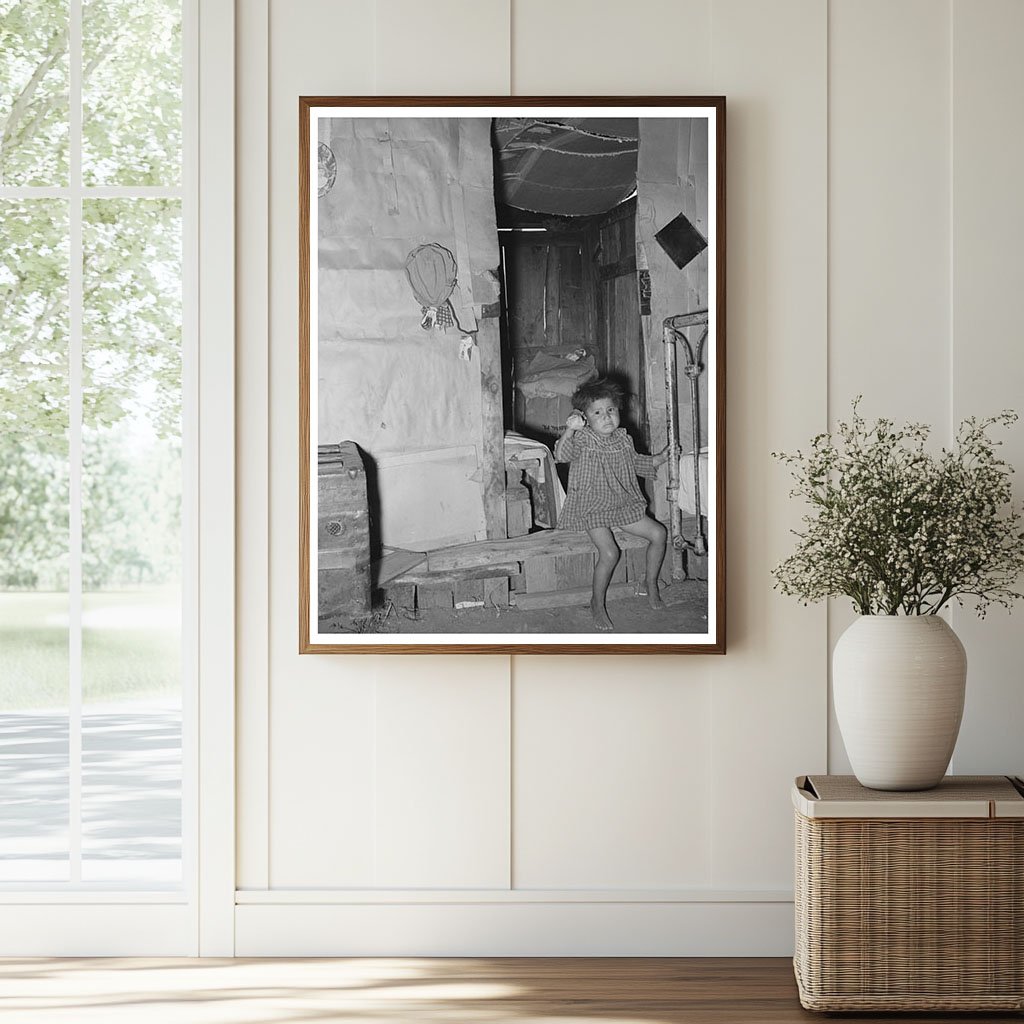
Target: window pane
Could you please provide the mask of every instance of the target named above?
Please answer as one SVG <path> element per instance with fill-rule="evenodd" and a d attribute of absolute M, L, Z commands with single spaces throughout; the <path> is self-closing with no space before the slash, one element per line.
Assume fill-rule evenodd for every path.
<path fill-rule="evenodd" d="M 68 175 L 68 115 L 69 111 L 68 0 L 0 0 L 0 184 L 7 186 L 32 185 L 66 186 Z"/>
<path fill-rule="evenodd" d="M 147 185 L 174 186 L 181 181 L 181 147 L 182 131 L 181 0 L 83 0 L 83 180 L 88 184 Z"/>
<path fill-rule="evenodd" d="M 66 710 L 47 709 L 21 712 L 0 712 L 0 874 L 0 882 L 66 882 L 70 878 L 68 833 L 69 819 L 69 770 L 68 715 Z M 37 663 L 41 658 L 39 643 L 45 638 L 37 627 L 30 627 L 30 639 Z M 7 612 L 11 595 L 0 593 L 0 606 Z M 4 652 L 0 657 L 17 656 L 0 636 Z M 63 652 L 67 649 L 65 601 L 63 645 Z M 54 652 L 51 668 L 59 668 L 59 656 Z M 60 632 L 55 626 L 51 634 Z"/>
<path fill-rule="evenodd" d="M 143 881 L 157 884 L 180 881 L 181 833 L 181 271 L 181 203 L 167 200 L 88 200 L 84 205 L 83 247 L 84 321 L 83 358 L 83 881 Z"/>
<path fill-rule="evenodd" d="M 182 782 L 181 707 L 178 685 L 177 621 L 181 612 L 176 594 L 129 594 L 117 592 L 87 595 L 84 639 L 86 672 L 94 690 L 101 685 L 152 686 L 155 697 L 143 690 L 121 694 L 114 688 L 105 702 L 94 694 L 83 708 L 82 881 L 136 881 L 159 885 L 181 883 L 181 788 Z M 162 609 L 168 613 L 167 620 L 156 617 Z"/>
<path fill-rule="evenodd" d="M 56 200 L 0 201 L 0 880 L 50 880 L 68 878 L 68 498 L 68 228 L 66 203 Z"/>

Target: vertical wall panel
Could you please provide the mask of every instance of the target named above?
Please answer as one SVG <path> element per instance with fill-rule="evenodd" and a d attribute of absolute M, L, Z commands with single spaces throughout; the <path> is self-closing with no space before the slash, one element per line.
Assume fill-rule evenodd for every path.
<path fill-rule="evenodd" d="M 468 706 L 478 717 L 475 726 L 480 736 L 507 735 L 508 659 L 297 656 L 297 163 L 297 108 L 299 95 L 393 94 L 413 85 L 399 77 L 412 58 L 397 59 L 394 25 L 381 36 L 378 18 L 387 26 L 399 7 L 372 3 L 272 2 L 271 11 L 271 415 L 271 516 L 270 875 L 272 887 L 363 887 L 377 884 L 380 863 L 387 878 L 414 878 L 444 859 L 441 846 L 434 861 L 423 861 L 421 844 L 408 842 L 397 820 L 395 792 L 378 807 L 377 770 L 385 765 L 385 786 L 401 772 L 416 771 L 407 721 L 400 715 L 378 716 L 378 686 L 386 707 L 413 680 L 439 720 L 463 721 Z M 449 91 L 452 82 L 442 77 L 456 67 L 467 68 L 459 52 L 508 52 L 507 35 L 493 35 L 501 13 L 488 3 L 489 21 L 478 14 L 460 19 L 452 9 L 420 26 L 415 35 L 420 55 L 416 92 Z M 487 779 L 487 801 L 494 819 L 507 821 L 508 784 L 494 765 L 501 748 L 470 743 L 451 747 L 418 784 L 436 781 L 436 800 L 479 806 L 479 786 Z M 462 850 L 488 853 L 470 872 L 464 860 L 453 858 L 450 865 L 478 878 L 507 879 L 508 841 L 496 842 L 488 815 L 466 816 Z M 494 697 L 482 706 L 449 680 L 475 670 L 482 691 Z M 462 92 L 504 91 L 494 76 L 475 82 L 465 76 Z M 464 794 L 451 791 L 452 778 L 463 778 Z M 404 827 L 415 833 L 415 816 Z"/>
<path fill-rule="evenodd" d="M 298 656 L 298 261 L 298 96 L 373 92 L 373 0 L 335 5 L 312 0 L 270 0 L 270 40 L 270 369 L 269 373 L 270 519 L 269 869 L 271 886 L 368 884 L 372 877 L 373 793 L 372 763 L 374 660 Z M 264 215 L 256 208 L 241 217 Z"/>
<path fill-rule="evenodd" d="M 505 95 L 509 89 L 509 0 L 430 0 L 378 0 L 376 7 L 376 92 L 383 95 Z"/>
<path fill-rule="evenodd" d="M 949 46 L 947 5 L 933 0 L 832 0 L 829 6 L 829 139 L 830 239 L 829 396 L 831 421 L 846 417 L 852 397 L 864 394 L 862 410 L 867 415 L 932 422 L 939 436 L 945 436 L 948 423 L 949 253 Z"/>
<path fill-rule="evenodd" d="M 516 886 L 649 885 L 648 875 L 676 885 L 708 884 L 710 774 L 708 658 L 514 658 L 514 878 Z M 628 19 L 619 3 L 514 1 L 512 75 L 515 93 L 526 95 L 695 95 L 711 93 L 710 33 L 712 4 L 705 0 L 676 3 L 646 0 L 631 5 Z M 675 726 L 668 739 L 658 707 Z M 574 858 L 582 881 L 572 882 Z"/>
<path fill-rule="evenodd" d="M 788 788 L 795 775 L 825 768 L 826 674 L 823 608 L 807 608 L 771 592 L 770 569 L 790 548 L 799 511 L 789 499 L 784 473 L 769 456 L 772 449 L 794 447 L 824 427 L 826 368 L 826 8 L 813 0 L 761 3 L 756 0 L 720 0 L 714 6 L 713 59 L 714 89 L 728 96 L 728 614 L 728 655 L 711 665 L 715 788 L 713 884 L 720 888 L 788 886 L 792 871 Z"/>
<path fill-rule="evenodd" d="M 377 734 L 377 884 L 385 886 L 507 887 L 509 876 L 509 699 L 509 657 L 450 656 L 380 659 Z M 491 0 L 470 4 L 454 0 L 425 5 L 406 0 L 377 0 L 374 91 L 379 94 L 502 94 L 508 92 L 509 13 L 507 0 Z"/>
<path fill-rule="evenodd" d="M 824 21 L 820 5 L 690 4 L 667 13 L 652 3 L 633 7 L 633 27 L 660 24 L 662 32 L 615 33 L 614 60 L 593 64 L 593 48 L 619 23 L 592 13 L 585 54 L 564 43 L 587 12 L 516 3 L 514 19 L 513 81 L 517 92 L 614 92 L 619 85 L 616 69 L 630 68 L 628 93 L 726 93 L 728 100 L 729 150 L 729 321 L 727 346 L 729 423 L 728 536 L 729 653 L 725 660 L 696 658 L 636 660 L 632 671 L 646 681 L 670 680 L 693 700 L 700 696 L 715 707 L 713 723 L 701 716 L 681 726 L 680 745 L 710 752 L 704 794 L 696 781 L 677 796 L 679 813 L 692 823 L 696 843 L 714 842 L 714 885 L 786 886 L 791 875 L 786 777 L 824 765 L 824 642 L 806 642 L 810 623 L 825 616 L 764 596 L 770 589 L 768 571 L 793 524 L 783 488 L 773 488 L 778 500 L 764 504 L 771 485 L 767 443 L 758 451 L 744 440 L 779 433 L 786 442 L 824 425 L 825 108 Z M 517 751 L 531 749 L 527 738 L 543 731 L 543 721 L 532 722 L 526 711 L 541 708 L 549 688 L 580 677 L 576 665 L 516 659 Z M 516 869 L 534 859 L 524 846 L 534 808 L 520 801 L 516 761 Z M 628 763 L 638 737 L 624 733 L 623 763 Z M 792 388 L 820 396 L 817 402 L 793 403 Z M 552 32 L 552 17 L 566 20 L 566 32 Z M 609 698 L 595 687 L 594 701 Z M 559 58 L 544 50 L 558 44 Z"/>
<path fill-rule="evenodd" d="M 376 665 L 332 666 L 328 657 L 321 657 L 300 675 L 294 674 L 288 681 L 274 677 L 271 725 L 270 888 L 345 887 L 372 887 L 376 881 Z"/>
<path fill-rule="evenodd" d="M 429 678 L 412 673 L 392 674 L 377 687 L 376 814 L 376 883 L 377 887 L 507 888 L 509 884 L 509 685 L 507 656 L 451 658 L 443 673 Z"/>
<path fill-rule="evenodd" d="M 1020 102 L 1024 94 L 1024 70 L 1020 58 L 1020 42 L 1024 37 L 1024 6 L 1014 0 L 954 0 L 952 30 L 952 73 L 954 88 L 952 168 L 953 194 L 953 301 L 952 412 L 954 423 L 969 415 L 983 416 L 1010 407 L 1024 414 L 1024 359 L 1021 344 L 1021 297 L 1024 293 L 1024 260 L 1020 257 L 1024 230 L 1024 200 L 1020 170 L 1024 162 L 1024 135 L 1020 130 Z M 953 763 L 959 773 L 1024 773 L 1024 749 L 1020 724 L 1024 719 L 1024 689 L 1021 685 L 1021 666 L 1024 661 L 1024 605 L 1018 604 L 1011 617 L 998 608 L 981 622 L 967 609 L 954 611 L 953 622 L 968 651 L 968 684 L 964 723 Z M 1018 503 L 1024 495 L 1024 425 L 1018 423 L 1011 431 L 994 434 L 1005 443 L 1000 454 L 1017 468 L 1016 491 Z"/>
<path fill-rule="evenodd" d="M 677 671 L 678 659 L 654 656 L 641 659 L 625 657 L 588 658 L 570 674 L 558 671 L 560 658 L 517 658 L 514 671 L 515 769 L 514 887 L 519 888 L 639 889 L 707 886 L 711 877 L 709 819 L 710 705 L 707 687 L 690 685 Z"/>
<path fill-rule="evenodd" d="M 519 95 L 667 95 L 708 94 L 712 2 L 708 0 L 636 0 L 627 5 L 608 0 L 512 0 L 512 90 Z"/>
<path fill-rule="evenodd" d="M 898 5 L 882 0 L 831 0 L 829 7 L 829 425 L 849 418 L 851 399 L 862 394 L 861 412 L 869 419 L 884 416 L 899 422 L 919 420 L 932 424 L 937 443 L 946 443 L 949 429 L 949 14 L 947 5 L 927 0 L 905 0 Z M 851 601 L 830 601 L 829 651 L 854 618 Z M 830 727 L 829 766 L 834 773 L 851 770 L 833 715 Z"/>

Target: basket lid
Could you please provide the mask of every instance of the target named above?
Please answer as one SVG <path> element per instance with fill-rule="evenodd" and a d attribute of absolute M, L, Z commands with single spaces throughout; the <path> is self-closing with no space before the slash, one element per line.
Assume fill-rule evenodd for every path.
<path fill-rule="evenodd" d="M 792 791 L 793 805 L 807 818 L 1024 818 L 1024 782 L 1007 776 L 948 776 L 934 789 L 913 792 L 873 790 L 861 786 L 854 776 L 838 775 L 798 776 Z"/>

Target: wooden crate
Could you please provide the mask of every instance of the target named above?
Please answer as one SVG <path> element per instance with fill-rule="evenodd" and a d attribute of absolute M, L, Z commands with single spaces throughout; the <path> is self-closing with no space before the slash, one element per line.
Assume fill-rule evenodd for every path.
<path fill-rule="evenodd" d="M 318 446 L 318 506 L 317 529 L 318 573 L 318 618 L 354 618 L 369 615 L 371 608 L 370 555 L 370 529 L 365 468 L 358 447 L 350 440 L 338 444 Z"/>
<path fill-rule="evenodd" d="M 595 558 L 591 552 L 587 552 L 559 555 L 542 555 L 526 559 L 523 564 L 523 572 L 526 592 L 533 593 L 566 590 L 590 585 L 592 578 Z"/>

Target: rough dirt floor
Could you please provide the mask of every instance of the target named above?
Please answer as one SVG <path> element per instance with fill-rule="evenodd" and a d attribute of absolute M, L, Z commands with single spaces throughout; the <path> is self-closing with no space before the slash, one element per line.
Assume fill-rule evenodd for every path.
<path fill-rule="evenodd" d="M 376 611 L 372 619 L 364 620 L 360 628 L 353 628 L 354 624 L 338 624 L 340 632 L 412 633 L 417 634 L 444 633 L 596 633 L 588 605 L 558 608 L 522 610 L 515 608 L 478 608 L 458 610 L 427 609 L 413 612 L 392 607 Z M 607 601 L 607 609 L 614 626 L 614 633 L 704 633 L 707 628 L 707 583 L 703 581 L 687 581 L 662 587 L 662 597 L 666 607 L 657 611 L 650 608 L 645 597 L 630 596 Z"/>

